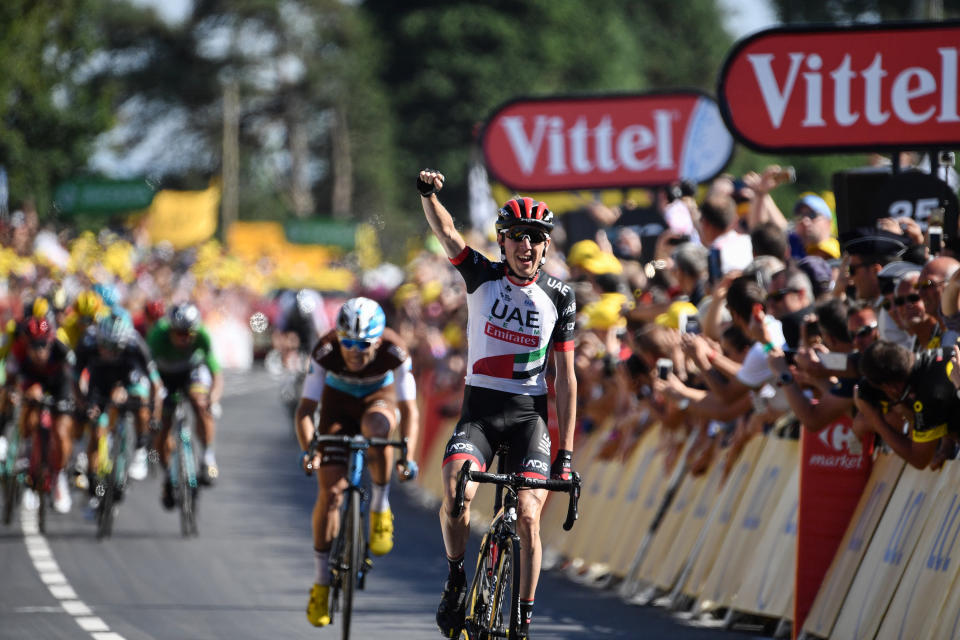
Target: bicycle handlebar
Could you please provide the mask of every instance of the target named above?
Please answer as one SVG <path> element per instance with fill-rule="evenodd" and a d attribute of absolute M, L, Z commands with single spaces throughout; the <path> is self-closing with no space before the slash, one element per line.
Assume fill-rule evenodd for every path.
<path fill-rule="evenodd" d="M 570 494 L 566 519 L 563 525 L 564 530 L 569 531 L 579 517 L 578 506 L 582 483 L 580 475 L 574 471 L 570 480 L 529 478 L 518 474 L 500 474 L 470 470 L 471 463 L 468 459 L 458 472 L 456 493 L 452 515 L 457 519 L 463 512 L 464 508 L 466 484 L 470 481 L 495 484 L 508 487 L 514 491 L 525 488 L 564 492 Z"/>
<path fill-rule="evenodd" d="M 384 438 L 367 438 L 361 435 L 320 435 L 316 431 L 304 454 L 308 459 L 312 459 L 321 444 L 336 444 L 345 445 L 352 450 L 363 450 L 373 447 L 393 447 L 400 450 L 400 459 L 396 463 L 405 465 L 408 455 L 408 439 L 392 440 Z M 311 463 L 306 464 L 305 474 L 309 475 L 315 470 Z"/>

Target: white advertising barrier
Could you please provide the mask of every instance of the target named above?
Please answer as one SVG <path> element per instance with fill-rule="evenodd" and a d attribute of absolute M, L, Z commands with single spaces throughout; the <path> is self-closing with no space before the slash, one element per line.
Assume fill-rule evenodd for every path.
<path fill-rule="evenodd" d="M 876 458 L 870 478 L 830 567 L 827 572 L 804 624 L 803 630 L 812 635 L 824 638 L 829 637 L 844 600 L 898 481 L 905 464 L 897 455 L 880 453 Z"/>
<path fill-rule="evenodd" d="M 956 577 L 958 564 L 954 557 L 960 558 L 960 550 L 957 543 L 960 536 L 960 462 L 948 461 L 940 472 L 931 512 L 913 554 L 881 624 L 876 640 L 902 640 L 930 637 L 937 618 L 933 613 L 940 610 Z"/>
<path fill-rule="evenodd" d="M 775 509 L 791 476 L 798 465 L 799 459 L 799 441 L 769 437 L 727 532 L 715 563 L 705 583 L 695 608 L 696 613 L 706 612 L 722 606 L 730 606 L 744 581 L 747 567 L 765 530 L 770 527 Z"/>
<path fill-rule="evenodd" d="M 708 523 L 710 513 L 719 500 L 724 486 L 724 468 L 721 460 L 716 460 L 707 473 L 701 490 L 685 512 L 683 519 L 673 539 L 665 538 L 668 545 L 664 559 L 650 576 L 642 576 L 661 589 L 669 589 L 674 586 L 685 566 L 690 560 L 695 551 L 696 544 Z"/>
<path fill-rule="evenodd" d="M 919 470 L 907 465 L 902 473 L 841 608 L 840 613 L 830 637 L 835 640 L 871 640 L 876 636 L 880 623 L 920 537 L 921 532 L 932 509 L 932 496 L 936 495 L 937 483 L 942 474 Z"/>
<path fill-rule="evenodd" d="M 757 436 L 748 442 L 738 457 L 725 481 L 722 491 L 708 518 L 706 535 L 696 557 L 691 559 L 693 564 L 681 588 L 684 594 L 695 598 L 700 595 L 718 557 L 734 516 L 759 459 L 769 439 Z"/>
<path fill-rule="evenodd" d="M 669 485 L 670 477 L 673 470 L 666 467 L 666 451 L 659 439 L 643 452 L 643 459 L 630 480 L 624 499 L 622 508 L 624 518 L 619 528 L 621 533 L 610 555 L 609 564 L 614 574 L 623 577 L 631 568 L 637 552 L 654 519 Z"/>
<path fill-rule="evenodd" d="M 798 518 L 800 465 L 796 464 L 780 499 L 776 504 L 769 526 L 762 532 L 762 536 L 752 556 L 748 557 L 749 565 L 745 575 L 742 588 L 735 594 L 732 605 L 736 610 L 764 616 L 788 619 L 792 618 Z"/>
<path fill-rule="evenodd" d="M 685 547 L 689 550 L 696 538 L 698 531 L 684 531 L 682 527 L 697 504 L 708 483 L 709 473 L 696 476 L 686 473 L 669 508 L 663 517 L 638 570 L 638 575 L 641 580 L 653 583 L 665 589 L 672 586 L 673 578 L 667 584 L 661 585 L 658 577 L 667 561 L 672 550 L 678 547 Z M 679 566 L 673 574 L 674 579 L 679 572 Z M 692 539 L 688 546 L 685 539 Z M 663 572 L 670 574 L 669 570 Z M 718 484 L 720 478 L 716 478 Z"/>

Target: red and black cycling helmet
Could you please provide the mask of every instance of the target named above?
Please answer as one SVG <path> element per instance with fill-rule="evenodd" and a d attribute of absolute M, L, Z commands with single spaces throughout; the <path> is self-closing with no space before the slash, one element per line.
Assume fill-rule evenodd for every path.
<path fill-rule="evenodd" d="M 35 344 L 49 344 L 54 339 L 54 332 L 51 324 L 46 318 L 31 316 L 27 321 L 25 329 L 26 336 L 29 342 Z"/>
<path fill-rule="evenodd" d="M 144 313 L 147 318 L 152 321 L 157 321 L 165 315 L 166 311 L 165 302 L 161 299 L 155 299 L 146 303 L 144 307 Z"/>
<path fill-rule="evenodd" d="M 553 222 L 554 216 L 545 203 L 529 197 L 517 197 L 505 203 L 499 210 L 496 225 L 496 229 L 498 233 L 517 225 L 537 227 L 548 233 L 553 230 L 554 226 Z"/>

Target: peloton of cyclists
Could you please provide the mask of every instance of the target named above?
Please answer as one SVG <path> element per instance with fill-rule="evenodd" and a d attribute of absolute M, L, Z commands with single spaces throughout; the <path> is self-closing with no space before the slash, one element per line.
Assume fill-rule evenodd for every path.
<path fill-rule="evenodd" d="M 329 563 L 330 549 L 340 527 L 340 508 L 347 483 L 347 452 L 345 448 L 326 444 L 312 458 L 305 453 L 316 431 L 320 433 L 386 438 L 397 424 L 398 414 L 400 435 L 406 437 L 411 451 L 415 450 L 419 419 L 416 398 L 416 388 L 405 343 L 386 323 L 385 315 L 379 304 L 368 298 L 358 297 L 346 301 L 339 311 L 335 328 L 321 337 L 314 349 L 295 418 L 296 431 L 300 446 L 305 450 L 302 461 L 305 470 L 318 469 L 318 493 L 312 518 L 315 565 L 316 572 L 306 611 L 308 621 L 316 627 L 330 624 L 329 605 L 330 578 Z M 372 554 L 381 556 L 393 548 L 393 518 L 388 495 L 393 463 L 392 449 L 370 448 L 366 454 L 372 480 L 369 547 Z M 417 464 L 409 459 L 401 477 L 404 481 L 417 475 Z M 319 405 L 319 422 L 313 423 Z"/>
<path fill-rule="evenodd" d="M 466 460 L 484 471 L 501 444 L 509 445 L 507 471 L 540 478 L 570 479 L 577 389 L 574 367 L 574 332 L 576 305 L 573 291 L 567 284 L 542 272 L 553 226 L 553 214 L 544 203 L 520 196 L 507 202 L 499 211 L 495 227 L 503 261 L 494 263 L 465 244 L 450 215 L 435 194 L 443 188 L 444 175 L 429 168 L 420 172 L 416 182 L 426 219 L 447 255 L 465 280 L 468 296 L 468 363 L 462 415 L 446 448 L 442 469 L 445 491 L 440 518 L 449 571 L 436 617 L 441 633 L 448 638 L 458 637 L 464 624 L 466 579 L 463 562 L 469 531 L 469 502 L 476 491 L 476 482 L 467 486 L 465 512 L 458 518 L 452 517 L 457 474 Z M 521 638 L 527 638 L 541 563 L 539 522 L 547 491 L 538 489 L 519 491 L 518 531 L 521 545 L 520 569 Z M 545 374 L 551 349 L 554 353 L 556 370 L 555 387 L 560 440 L 557 456 L 550 465 L 551 442 L 547 426 L 547 387 Z"/>

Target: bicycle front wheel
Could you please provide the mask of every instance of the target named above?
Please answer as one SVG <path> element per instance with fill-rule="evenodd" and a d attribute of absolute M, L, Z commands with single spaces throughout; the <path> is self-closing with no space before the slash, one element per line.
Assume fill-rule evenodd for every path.
<path fill-rule="evenodd" d="M 358 572 L 360 568 L 362 546 L 362 536 L 360 506 L 360 494 L 356 491 L 349 491 L 347 498 L 348 502 L 341 527 L 345 528 L 343 532 L 344 538 L 342 577 L 343 603 L 341 622 L 341 640 L 349 640 L 354 595 L 357 587 Z"/>
<path fill-rule="evenodd" d="M 497 558 L 497 547 L 490 532 L 486 532 L 482 540 L 478 560 L 466 601 L 466 608 L 465 631 L 469 640 L 489 640 L 491 629 L 490 625 L 489 606 L 494 594 L 494 587 L 495 565 Z"/>
<path fill-rule="evenodd" d="M 181 532 L 185 538 L 197 532 L 195 517 L 196 519 L 195 487 L 191 485 L 191 476 L 190 471 L 193 467 L 192 448 L 180 439 L 178 449 L 178 477 L 177 482 L 178 500 L 180 508 Z"/>
<path fill-rule="evenodd" d="M 103 491 L 97 511 L 97 538 L 102 539 L 108 537 L 112 534 L 113 514 L 115 493 L 114 480 L 112 475 L 104 476 L 101 486 Z"/>
<path fill-rule="evenodd" d="M 520 552 L 519 540 L 515 538 L 500 548 L 496 562 L 494 594 L 490 607 L 489 628 L 501 638 L 505 632 L 509 638 L 516 638 L 519 628 L 519 600 L 520 578 L 519 556 Z"/>

